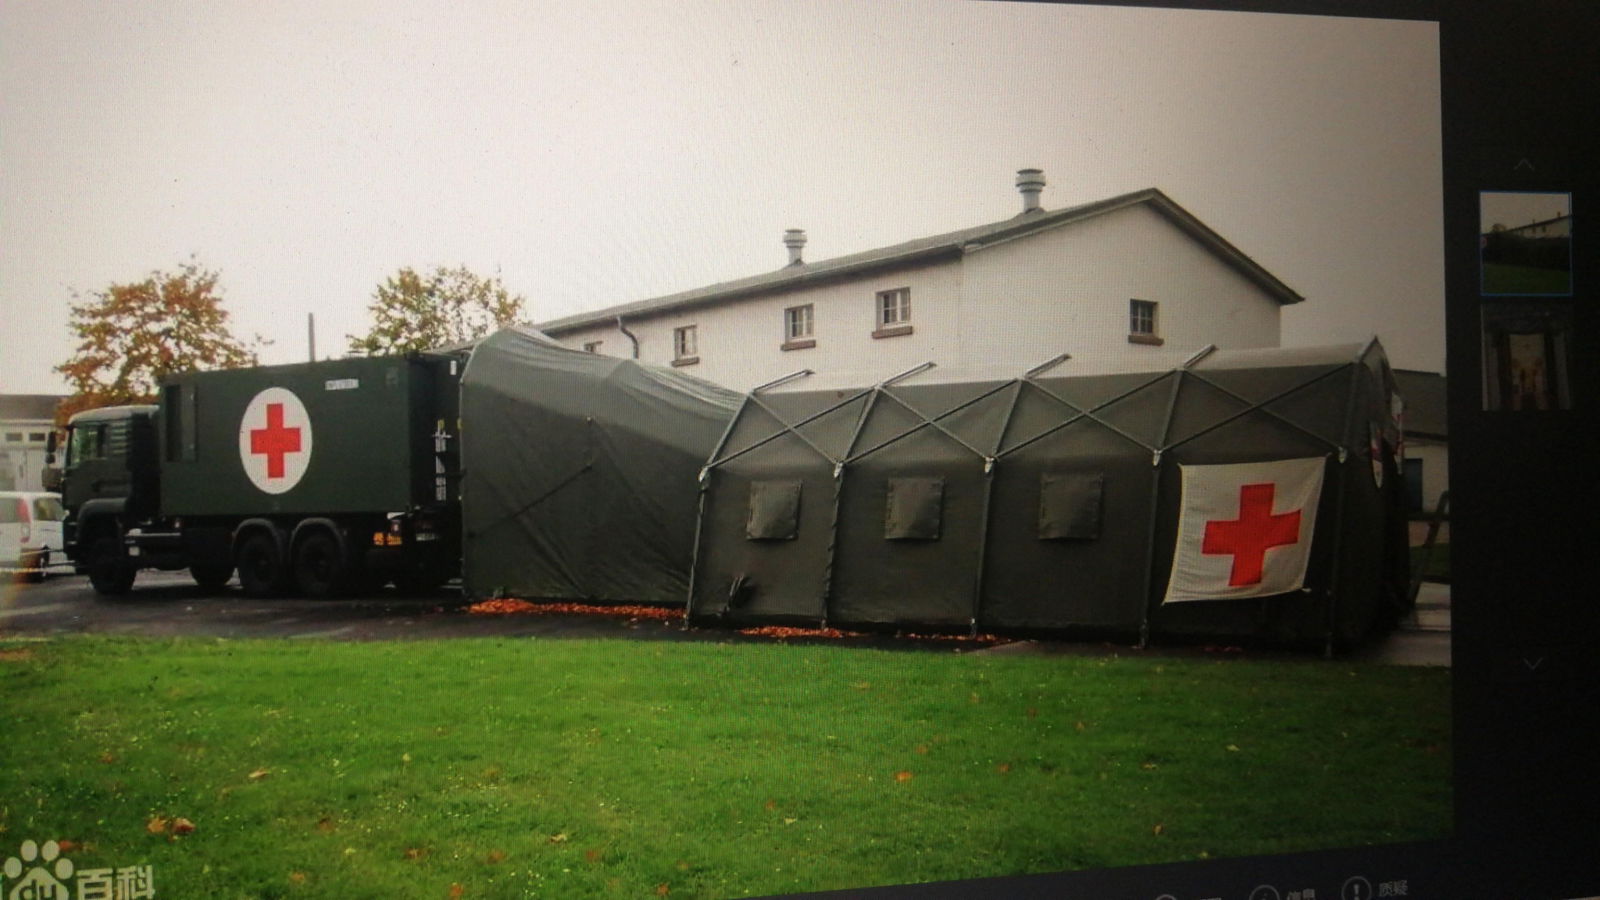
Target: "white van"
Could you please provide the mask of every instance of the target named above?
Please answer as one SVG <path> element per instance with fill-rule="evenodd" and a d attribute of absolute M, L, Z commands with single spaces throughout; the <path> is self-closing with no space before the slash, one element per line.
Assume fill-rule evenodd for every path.
<path fill-rule="evenodd" d="M 42 492 L 0 492 L 0 570 L 7 570 L 41 580 L 46 570 L 54 563 L 64 563 L 62 525 L 64 510 L 59 494 Z"/>

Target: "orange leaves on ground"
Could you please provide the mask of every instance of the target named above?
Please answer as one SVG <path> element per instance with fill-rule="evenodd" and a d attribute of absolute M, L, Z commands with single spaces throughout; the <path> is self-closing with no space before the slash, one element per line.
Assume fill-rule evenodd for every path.
<path fill-rule="evenodd" d="M 1001 774 L 1008 774 L 1011 769 L 1011 765 L 1008 763 L 1002 763 L 997 766 L 997 771 Z"/>
<path fill-rule="evenodd" d="M 925 744 L 915 746 L 914 752 L 920 755 L 926 755 L 930 752 L 929 747 Z"/>
<path fill-rule="evenodd" d="M 588 849 L 584 851 L 584 857 L 586 862 L 593 864 L 599 863 L 603 857 L 603 851 L 599 849 Z"/>
<path fill-rule="evenodd" d="M 777 807 L 776 801 L 769 799 L 763 805 L 766 810 L 771 811 L 775 811 Z"/>
<path fill-rule="evenodd" d="M 452 883 L 448 891 L 448 897 L 452 900 L 457 900 L 466 894 L 464 886 L 459 883 Z"/>
<path fill-rule="evenodd" d="M 562 602 L 534 602 L 518 599 L 507 598 L 481 601 L 468 607 L 468 613 L 478 615 L 546 614 L 586 615 L 665 620 L 683 617 L 683 612 L 677 608 L 621 604 L 613 605 L 603 605 Z"/>
<path fill-rule="evenodd" d="M 102 753 L 99 757 L 99 761 L 104 764 L 111 764 L 116 762 L 117 758 L 115 754 L 109 751 Z"/>
<path fill-rule="evenodd" d="M 307 877 L 306 873 L 299 871 L 291 871 L 288 876 L 288 880 L 292 883 L 297 884 L 303 884 L 307 881 Z"/>
<path fill-rule="evenodd" d="M 811 628 L 784 626 L 762 626 L 738 630 L 740 634 L 755 636 L 777 638 L 822 638 L 835 639 L 847 637 L 860 637 L 861 633 L 844 631 L 834 628 Z"/>
<path fill-rule="evenodd" d="M 1028 707 L 1026 710 L 1026 716 L 1031 719 L 1032 718 L 1037 718 L 1038 714 L 1037 708 L 1033 707 Z"/>
<path fill-rule="evenodd" d="M 78 842 L 66 839 L 61 839 L 56 841 L 59 851 L 63 853 L 71 852 L 81 847 Z"/>
<path fill-rule="evenodd" d="M 405 849 L 403 856 L 406 860 L 413 861 L 420 861 L 428 857 L 431 851 L 427 848 L 414 847 Z"/>
<path fill-rule="evenodd" d="M 914 774 L 909 771 L 903 770 L 895 773 L 895 781 L 901 783 L 908 782 L 914 778 Z"/>
<path fill-rule="evenodd" d="M 271 774 L 269 769 L 260 768 L 250 772 L 247 776 L 249 780 L 256 781 L 261 780 Z"/>
<path fill-rule="evenodd" d="M 497 864 L 504 861 L 507 857 L 507 853 L 499 849 L 494 849 L 489 852 L 486 857 L 486 862 L 490 864 Z"/>
<path fill-rule="evenodd" d="M 329 817 L 324 816 L 316 824 L 316 830 L 324 834 L 333 832 L 336 828 L 334 821 Z"/>
<path fill-rule="evenodd" d="M 159 815 L 153 815 L 148 819 L 145 827 L 147 832 L 154 835 L 167 834 L 174 837 L 187 835 L 193 833 L 196 829 L 196 825 L 190 820 L 183 817 L 169 818 Z"/>
<path fill-rule="evenodd" d="M 566 833 L 560 833 L 549 836 L 548 842 L 552 844 L 558 844 L 567 842 L 569 838 Z"/>
<path fill-rule="evenodd" d="M 664 883 L 659 883 L 655 889 L 655 894 L 660 897 L 664 897 L 670 895 L 670 888 L 668 884 Z"/>
<path fill-rule="evenodd" d="M 13 649 L 9 648 L 0 651 L 0 662 L 10 662 L 31 660 L 34 656 L 34 651 L 29 648 L 23 648 Z"/>
<path fill-rule="evenodd" d="M 1165 827 L 1163 823 L 1157 823 L 1152 829 L 1152 833 L 1158 836 L 1164 834 L 1165 830 Z"/>

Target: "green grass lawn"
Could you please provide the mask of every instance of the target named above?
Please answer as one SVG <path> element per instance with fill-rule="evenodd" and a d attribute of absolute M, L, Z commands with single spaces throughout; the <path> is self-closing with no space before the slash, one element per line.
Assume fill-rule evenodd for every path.
<path fill-rule="evenodd" d="M 0 644 L 0 857 L 16 855 L 22 841 L 70 840 L 76 868 L 152 865 L 159 897 L 720 897 L 1182 860 L 1443 837 L 1450 827 L 1449 672 L 1307 660 L 1045 657 L 882 651 L 833 646 L 523 639 L 379 643 L 74 638 Z M 180 816 L 196 826 L 182 837 L 169 832 Z"/>
<path fill-rule="evenodd" d="M 1544 269 L 1528 266 L 1500 263 L 1484 263 L 1483 268 L 1483 292 L 1494 294 L 1566 294 L 1572 291 L 1572 276 L 1569 270 Z"/>

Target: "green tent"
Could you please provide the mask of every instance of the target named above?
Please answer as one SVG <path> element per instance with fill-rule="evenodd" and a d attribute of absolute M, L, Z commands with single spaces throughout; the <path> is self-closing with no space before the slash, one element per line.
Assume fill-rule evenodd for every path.
<path fill-rule="evenodd" d="M 476 344 L 461 380 L 462 450 L 463 582 L 469 597 L 507 596 L 682 605 L 687 592 L 697 500 L 696 478 L 736 409 L 739 395 L 675 371 L 563 348 L 537 331 L 510 327 Z"/>
<path fill-rule="evenodd" d="M 1376 340 L 1361 346 L 1206 352 L 1181 362 L 1134 371 L 1071 375 L 1072 361 L 1060 358 L 1014 378 L 945 379 L 931 363 L 867 388 L 815 389 L 811 378 L 790 378 L 751 392 L 703 472 L 689 613 L 696 620 L 1052 633 L 1181 634 L 1348 643 L 1396 619 L 1405 606 L 1406 540 L 1396 455 L 1398 398 L 1383 350 Z M 1287 466 L 1304 496 L 1293 509 L 1278 509 L 1290 489 L 1261 474 Z M 1210 494 L 1232 502 L 1234 512 L 1206 514 Z"/>

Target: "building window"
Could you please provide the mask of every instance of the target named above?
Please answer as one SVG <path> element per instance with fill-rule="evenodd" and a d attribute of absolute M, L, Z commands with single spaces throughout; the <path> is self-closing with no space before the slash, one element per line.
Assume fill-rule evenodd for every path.
<path fill-rule="evenodd" d="M 5 434 L 5 441 L 8 443 L 23 443 L 23 433 L 19 432 L 9 432 Z"/>
<path fill-rule="evenodd" d="M 673 333 L 674 343 L 674 358 L 672 362 L 674 366 L 690 365 L 698 362 L 697 339 L 697 327 L 692 325 L 676 328 Z"/>
<path fill-rule="evenodd" d="M 910 323 L 911 309 L 909 288 L 899 288 L 878 292 L 876 296 L 876 330 L 872 333 L 875 338 L 890 337 L 912 333 L 912 327 Z"/>
<path fill-rule="evenodd" d="M 788 308 L 784 312 L 784 341 L 780 348 L 785 351 L 810 348 L 815 346 L 814 331 L 814 307 L 810 304 Z"/>
<path fill-rule="evenodd" d="M 31 443 L 44 444 L 48 441 L 48 432 L 31 432 L 29 435 L 29 440 Z"/>
<path fill-rule="evenodd" d="M 1137 299 L 1131 299 L 1129 308 L 1130 322 L 1128 339 L 1130 343 L 1161 345 L 1164 341 L 1158 334 L 1158 306 L 1156 302 Z"/>
<path fill-rule="evenodd" d="M 593 341 L 582 344 L 584 352 L 594 354 L 599 354 L 603 341 Z"/>

